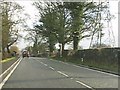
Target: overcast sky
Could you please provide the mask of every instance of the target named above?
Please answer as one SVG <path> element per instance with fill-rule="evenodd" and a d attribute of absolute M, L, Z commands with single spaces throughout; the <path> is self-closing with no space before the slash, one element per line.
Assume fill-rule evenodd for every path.
<path fill-rule="evenodd" d="M 115 42 L 112 43 L 112 46 L 114 44 L 116 48 L 118 46 L 118 0 L 109 0 L 110 1 L 110 13 L 115 16 L 115 19 L 112 19 L 112 21 L 110 22 L 110 27 L 109 28 L 107 28 L 102 31 L 105 31 L 106 32 L 102 40 L 103 43 L 106 43 L 109 44 L 109 39 L 110 39 L 109 35 L 108 35 L 108 29 L 112 32 L 113 31 L 113 35 L 112 35 L 112 33 L 111 33 L 111 36 L 113 36 L 111 37 L 111 40 L 113 40 L 113 38 L 112 37 L 114 37 L 115 38 Z M 82 46 L 84 46 L 84 48 L 88 48 L 89 47 L 89 43 L 91 42 L 88 40 L 87 39 L 83 39 L 80 44 L 82 44 Z M 106 25 L 106 26 L 108 26 Z M 112 41 L 111 41 L 112 42 Z"/>
<path fill-rule="evenodd" d="M 113 19 L 110 23 L 110 28 L 109 28 L 112 32 L 113 30 L 113 35 L 115 38 L 115 44 L 114 42 L 115 46 L 118 46 L 118 0 L 110 0 L 110 13 L 113 15 L 115 15 L 115 19 Z M 30 15 L 30 19 L 27 20 L 27 23 L 32 29 L 33 23 L 37 20 L 39 19 L 35 16 L 39 14 L 38 13 L 37 9 L 33 6 L 32 5 L 33 1 L 27 0 L 26 1 L 18 0 L 17 2 L 22 6 L 24 6 L 25 11 L 23 11 Z M 81 44 L 83 48 L 88 48 L 89 46 L 90 41 L 86 39 L 84 39 L 80 42 L 80 46 Z M 25 46 L 30 44 L 23 41 L 25 40 L 21 40 L 21 41 L 18 45 L 21 50 L 22 48 L 27 47 Z M 102 39 L 106 38 L 109 38 L 108 34 L 105 34 L 104 38 Z M 24 36 L 28 33 L 23 32 L 20 33 L 23 34 Z M 108 29 L 107 27 L 106 31 L 106 33 Z M 105 42 L 105 40 L 102 41 Z M 108 42 L 107 40 L 106 42 Z"/>

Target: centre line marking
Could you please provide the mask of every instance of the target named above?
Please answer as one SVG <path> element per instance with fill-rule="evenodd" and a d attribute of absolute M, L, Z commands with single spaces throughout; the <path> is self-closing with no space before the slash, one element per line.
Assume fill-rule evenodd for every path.
<path fill-rule="evenodd" d="M 60 62 L 67 65 L 69 65 L 69 64 L 65 62 Z"/>
<path fill-rule="evenodd" d="M 76 82 L 90 89 L 95 90 L 93 88 L 88 85 L 84 84 L 83 82 L 77 81 Z"/>
<path fill-rule="evenodd" d="M 50 69 L 55 70 L 53 67 L 49 67 Z"/>
<path fill-rule="evenodd" d="M 39 62 L 42 64 L 46 66 L 48 66 L 48 65 L 42 62 Z"/>
<path fill-rule="evenodd" d="M 43 62 L 39 62 L 42 64 L 43 64 Z"/>
<path fill-rule="evenodd" d="M 67 77 L 70 77 L 68 75 L 60 71 L 56 71 L 59 73 Z"/>
<path fill-rule="evenodd" d="M 47 66 L 49 65 L 45 64 L 43 65 Z"/>

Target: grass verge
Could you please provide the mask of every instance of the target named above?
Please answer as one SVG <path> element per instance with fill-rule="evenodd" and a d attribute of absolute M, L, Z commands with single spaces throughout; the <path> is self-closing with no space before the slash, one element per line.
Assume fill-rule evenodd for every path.
<path fill-rule="evenodd" d="M 99 62 L 95 62 L 91 60 L 88 61 L 79 59 L 69 58 L 64 58 L 54 57 L 56 58 L 51 58 L 53 59 L 65 62 L 72 63 L 79 66 L 82 66 L 90 68 L 99 70 L 112 73 L 117 74 L 118 74 L 118 64 L 112 63 L 111 64 L 109 63 L 101 62 L 97 63 Z M 92 62 L 91 63 L 91 61 L 92 61 Z"/>
<path fill-rule="evenodd" d="M 1 63 L 5 63 L 15 59 L 15 57 L 11 57 L 13 58 L 7 58 L 1 61 Z"/>

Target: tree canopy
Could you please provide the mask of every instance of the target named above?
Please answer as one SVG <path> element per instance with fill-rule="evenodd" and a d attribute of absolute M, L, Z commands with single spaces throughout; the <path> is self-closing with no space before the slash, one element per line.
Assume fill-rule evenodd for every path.
<path fill-rule="evenodd" d="M 69 43 L 73 43 L 73 48 L 75 51 L 78 50 L 78 43 L 84 38 L 91 37 L 91 42 L 92 40 L 94 35 L 99 35 L 96 37 L 100 38 L 100 42 L 98 43 L 101 43 L 101 39 L 104 34 L 102 32 L 103 24 L 104 23 L 100 21 L 102 20 L 101 13 L 103 12 L 108 8 L 106 4 L 103 2 L 99 3 L 91 2 L 83 1 L 85 2 L 44 2 L 44 7 L 42 6 L 43 4 L 43 2 L 39 1 L 38 2 L 34 2 L 34 4 L 39 11 L 40 16 L 39 23 L 40 24 L 36 23 L 35 27 L 34 25 L 35 30 L 37 30 L 38 34 L 39 34 L 46 39 L 46 40 L 49 45 L 50 52 L 53 52 L 55 44 L 58 43 L 59 43 L 60 49 L 62 49 L 62 55 L 64 52 L 64 48 L 65 44 Z"/>
<path fill-rule="evenodd" d="M 13 2 L 3 2 L 5 1 L 1 2 L 1 6 L 2 12 L 1 11 L 2 19 L 2 48 L 3 58 L 6 57 L 4 54 L 6 50 L 9 54 L 10 53 L 10 49 L 9 51 L 10 46 L 14 44 L 16 41 L 17 43 L 18 38 L 21 37 L 19 33 L 20 28 L 19 30 L 18 25 L 19 27 L 21 23 L 22 25 L 25 21 L 20 15 L 23 10 L 23 7 L 18 4 L 19 3 Z"/>

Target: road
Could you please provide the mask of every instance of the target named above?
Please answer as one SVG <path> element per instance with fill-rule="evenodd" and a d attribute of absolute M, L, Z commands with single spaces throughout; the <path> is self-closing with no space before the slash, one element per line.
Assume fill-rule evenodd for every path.
<path fill-rule="evenodd" d="M 44 58 L 40 58 L 30 57 L 31 58 L 26 58 L 22 59 L 22 60 L 16 69 L 10 77 L 3 87 L 4 88 L 88 88 L 88 90 L 94 90 L 94 88 L 118 88 L 118 76 L 116 75 L 104 73 L 97 71 L 86 68 L 80 67 L 75 65 L 62 62 L 54 60 Z"/>

